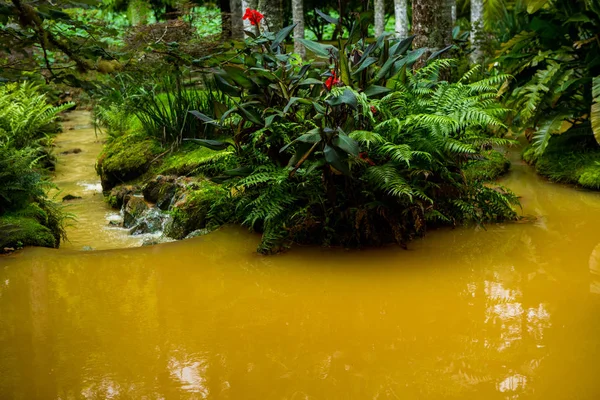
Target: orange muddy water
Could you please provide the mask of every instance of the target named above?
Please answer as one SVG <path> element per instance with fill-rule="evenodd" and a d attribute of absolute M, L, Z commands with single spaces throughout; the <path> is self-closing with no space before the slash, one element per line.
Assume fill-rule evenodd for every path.
<path fill-rule="evenodd" d="M 285 254 L 265 258 L 254 253 L 258 238 L 235 226 L 199 238 L 143 248 L 85 252 L 71 250 L 85 244 L 99 249 L 131 240 L 117 235 L 113 242 L 103 236 L 105 221 L 96 228 L 82 226 L 81 236 L 71 229 L 73 245 L 61 250 L 31 248 L 0 259 L 0 399 L 489 399 L 600 399 L 600 194 L 551 184 L 535 176 L 526 166 L 517 163 L 504 183 L 522 196 L 523 214 L 536 217 L 534 222 L 434 231 L 405 250 L 394 247 L 356 251 L 298 247 Z M 78 210 L 106 218 L 98 195 L 90 194 Z"/>

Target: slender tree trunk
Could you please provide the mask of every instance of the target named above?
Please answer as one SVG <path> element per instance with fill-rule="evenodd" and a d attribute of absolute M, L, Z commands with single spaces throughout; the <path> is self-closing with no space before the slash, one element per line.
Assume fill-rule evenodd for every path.
<path fill-rule="evenodd" d="M 395 26 L 395 32 L 399 38 L 405 38 L 409 36 L 408 6 L 408 0 L 394 0 Z"/>
<path fill-rule="evenodd" d="M 283 28 L 283 0 L 258 0 L 258 8 L 260 12 L 264 14 L 263 27 L 267 30 L 274 32 L 277 32 Z"/>
<path fill-rule="evenodd" d="M 243 39 L 244 35 L 243 31 L 244 29 L 242 17 L 243 16 L 242 9 L 242 4 L 241 0 L 230 0 L 231 20 L 231 37 L 235 39 Z"/>
<path fill-rule="evenodd" d="M 375 37 L 378 37 L 385 32 L 385 13 L 384 0 L 374 0 L 374 23 Z"/>
<path fill-rule="evenodd" d="M 416 36 L 413 42 L 414 48 L 428 47 L 431 50 L 444 48 L 452 43 L 451 0 L 413 0 L 412 5 L 412 22 L 413 34 Z M 416 69 L 422 66 L 427 56 L 427 53 L 420 61 L 415 64 Z"/>
<path fill-rule="evenodd" d="M 483 33 L 483 24 L 484 4 L 483 0 L 471 0 L 471 32 L 470 37 L 472 49 L 471 58 L 472 63 L 476 63 L 481 61 L 483 55 L 481 48 L 481 44 Z"/>
<path fill-rule="evenodd" d="M 457 17 L 457 7 L 456 0 L 451 0 L 451 7 L 452 23 L 453 27 L 456 23 Z"/>
<path fill-rule="evenodd" d="M 232 37 L 232 22 L 231 7 L 230 0 L 219 0 L 219 4 L 221 15 L 221 39 L 227 39 Z"/>
<path fill-rule="evenodd" d="M 303 58 L 305 57 L 305 49 L 298 39 L 304 39 L 304 21 L 303 0 L 292 0 L 292 15 L 293 23 L 296 24 L 293 32 L 294 42 L 294 52 L 298 54 Z"/>

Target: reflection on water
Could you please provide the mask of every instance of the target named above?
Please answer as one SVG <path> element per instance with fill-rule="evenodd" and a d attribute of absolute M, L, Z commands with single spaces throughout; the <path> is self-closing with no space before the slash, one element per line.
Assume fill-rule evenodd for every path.
<path fill-rule="evenodd" d="M 258 239 L 238 228 L 228 228 L 200 238 L 157 246 L 117 251 L 77 252 L 33 248 L 0 260 L 0 398 L 31 399 L 569 399 L 599 399 L 600 393 L 597 365 L 600 354 L 600 301 L 597 289 L 600 240 L 596 226 L 600 213 L 600 195 L 544 183 L 519 165 L 506 183 L 523 196 L 524 213 L 539 217 L 537 222 L 431 232 L 426 239 L 412 244 L 408 251 L 394 248 L 353 251 L 300 248 L 279 256 L 263 257 L 253 252 Z"/>

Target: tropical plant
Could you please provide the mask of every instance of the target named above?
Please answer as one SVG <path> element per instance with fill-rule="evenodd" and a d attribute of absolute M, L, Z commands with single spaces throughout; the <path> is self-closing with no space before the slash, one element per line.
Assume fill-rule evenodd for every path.
<path fill-rule="evenodd" d="M 475 69 L 454 85 L 439 79 L 442 70 L 451 66 L 451 60 L 435 60 L 441 52 L 434 53 L 426 66 L 414 72 L 411 67 L 427 49 L 409 50 L 412 38 L 400 41 L 382 35 L 375 43 L 367 44 L 363 36 L 366 20 L 358 16 L 347 40 L 339 38 L 337 47 L 304 40 L 306 48 L 329 62 L 323 71 L 309 63 L 302 64 L 295 56 L 285 53 L 281 43 L 292 30 L 290 26 L 275 34 L 267 33 L 247 39 L 245 47 L 225 62 L 214 60 L 216 86 L 229 96 L 234 105 L 218 119 L 194 111 L 201 121 L 231 135 L 227 141 L 197 139 L 196 143 L 217 150 L 233 149 L 229 162 L 235 165 L 214 179 L 229 187 L 230 196 L 214 204 L 209 215 L 213 223 L 238 222 L 263 233 L 259 251 L 266 253 L 277 251 L 293 242 L 355 246 L 396 242 L 404 245 L 414 236 L 423 234 L 428 226 L 443 224 L 455 225 L 469 221 L 483 222 L 514 218 L 515 197 L 509 192 L 466 181 L 461 168 L 467 161 L 483 157 L 480 152 L 494 144 L 508 144 L 506 140 L 489 137 L 489 129 L 503 127 L 502 118 L 506 111 L 496 100 L 497 89 L 508 77 L 502 76 L 471 82 Z"/>
<path fill-rule="evenodd" d="M 530 137 L 537 156 L 542 155 L 553 135 L 557 135 L 572 129 L 585 142 L 593 133 L 592 123 L 597 116 L 598 107 L 594 106 L 593 85 L 594 79 L 600 75 L 600 47 L 597 36 L 597 32 L 600 25 L 600 4 L 595 0 L 575 2 L 564 0 L 547 1 L 523 2 L 520 7 L 522 21 L 514 25 L 518 30 L 525 24 L 525 29 L 513 32 L 514 36 L 501 46 L 497 61 L 501 69 L 515 77 L 505 89 L 512 92 L 507 102 L 508 106 L 519 111 L 514 117 L 513 124 L 518 128 L 524 129 Z M 595 130 L 598 139 L 600 139 L 600 130 Z"/>
<path fill-rule="evenodd" d="M 42 93 L 37 85 L 25 82 L 21 84 L 11 84 L 0 86 L 0 138 L 4 135 L 4 140 L 17 148 L 22 148 L 35 145 L 38 140 L 44 138 L 46 134 L 56 132 L 57 127 L 54 123 L 60 113 L 74 106 L 73 102 L 58 106 L 54 106 L 48 103 L 46 96 Z"/>

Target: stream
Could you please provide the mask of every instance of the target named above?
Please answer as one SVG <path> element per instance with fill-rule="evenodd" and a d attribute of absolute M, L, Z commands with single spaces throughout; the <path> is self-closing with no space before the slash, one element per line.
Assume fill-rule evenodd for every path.
<path fill-rule="evenodd" d="M 115 213 L 104 205 L 92 164 L 102 145 L 82 115 L 75 114 L 56 142 L 60 149 L 81 148 L 81 153 L 61 156 L 55 181 L 65 193 L 84 197 L 69 203 L 79 222 L 68 230 L 72 240 L 60 249 L 30 248 L 0 258 L 0 398 L 13 399 L 581 399 L 600 399 L 600 229 L 600 194 L 548 183 L 517 159 L 503 183 L 519 195 L 529 222 L 435 230 L 403 250 L 396 246 L 352 251 L 299 246 L 284 254 L 264 257 L 254 252 L 260 238 L 239 227 L 229 227 L 198 238 L 139 248 L 140 239 L 106 225 Z M 85 245 L 100 251 L 78 251 Z"/>

